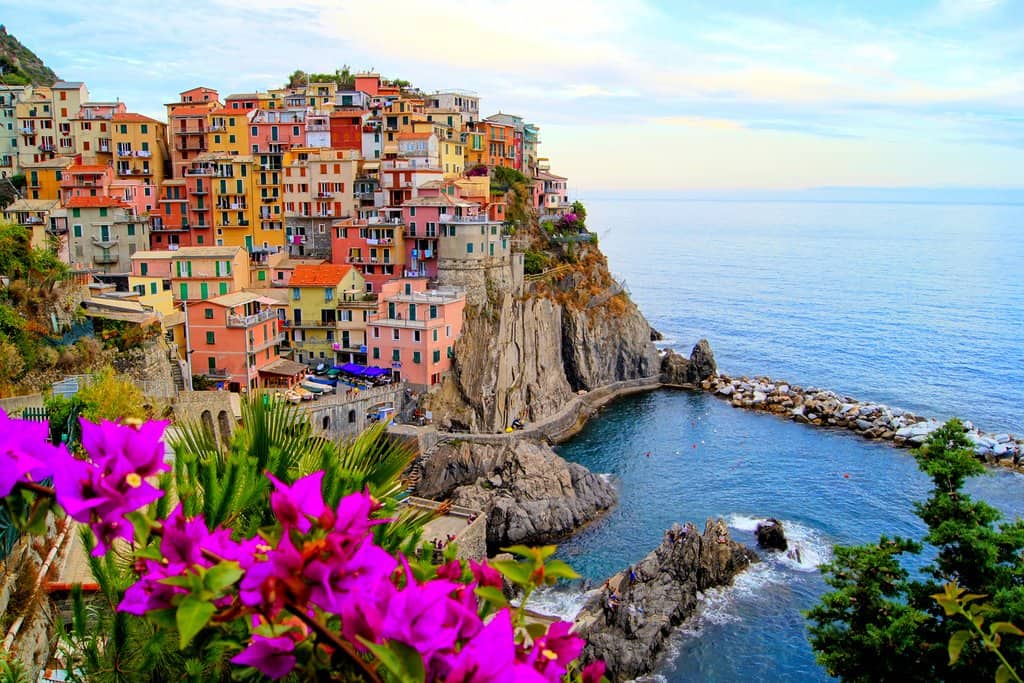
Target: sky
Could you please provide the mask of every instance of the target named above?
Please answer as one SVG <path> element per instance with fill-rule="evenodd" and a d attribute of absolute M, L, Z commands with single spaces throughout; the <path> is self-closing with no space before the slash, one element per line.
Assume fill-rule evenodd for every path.
<path fill-rule="evenodd" d="M 828 186 L 881 187 L 1024 187 L 1024 0 L 895 0 L 877 1 L 687 0 L 534 0 L 457 2 L 317 0 L 212 0 L 175 2 L 49 0 L 45 3 L 0 0 L 0 21 L 64 79 L 86 81 L 93 100 L 124 100 L 131 110 L 165 120 L 163 105 L 196 84 L 214 87 L 223 95 L 280 87 L 295 68 L 328 73 L 343 65 L 408 80 L 425 91 L 455 88 L 478 92 L 484 113 L 514 112 L 541 126 L 541 154 L 551 158 L 552 170 L 569 177 L 572 191 L 794 189 Z"/>

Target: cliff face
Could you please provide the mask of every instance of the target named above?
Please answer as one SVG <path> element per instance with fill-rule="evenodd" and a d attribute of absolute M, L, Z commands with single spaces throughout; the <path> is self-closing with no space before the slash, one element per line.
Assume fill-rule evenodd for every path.
<path fill-rule="evenodd" d="M 487 518 L 487 545 L 490 554 L 502 547 L 517 543 L 540 544 L 551 542 L 569 534 L 616 503 L 617 493 L 612 485 L 580 465 L 564 461 L 545 444 L 515 438 L 500 444 L 457 442 L 440 445 L 435 453 L 423 464 L 422 475 L 417 488 L 417 495 L 433 499 L 450 498 L 455 504 L 483 511 Z"/>
<path fill-rule="evenodd" d="M 604 257 L 594 247 L 574 264 L 549 277 L 527 283 L 524 293 L 496 292 L 485 306 L 470 310 L 455 349 L 454 373 L 431 407 L 442 419 L 478 431 L 501 431 L 517 417 L 525 421 L 536 421 L 554 414 L 575 391 L 592 389 L 612 382 L 656 375 L 660 369 L 649 323 L 609 274 Z"/>
<path fill-rule="evenodd" d="M 0 72 L 4 77 L 4 82 L 9 85 L 21 85 L 28 84 L 49 86 L 59 79 L 57 75 L 33 52 L 22 44 L 12 35 L 8 33 L 5 26 L 0 25 Z"/>

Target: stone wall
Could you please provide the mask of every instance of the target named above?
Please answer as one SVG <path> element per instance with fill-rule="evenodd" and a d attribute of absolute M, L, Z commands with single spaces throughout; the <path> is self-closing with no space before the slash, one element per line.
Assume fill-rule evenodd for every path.
<path fill-rule="evenodd" d="M 523 275 L 521 258 L 508 260 L 495 257 L 477 260 L 441 259 L 438 264 L 438 281 L 440 285 L 465 288 L 467 304 L 471 306 L 484 306 L 495 293 L 517 293 L 521 291 Z M 518 273 L 515 265 L 518 264 Z"/>
<path fill-rule="evenodd" d="M 141 348 L 128 351 L 117 355 L 113 362 L 114 369 L 127 376 L 148 397 L 163 399 L 172 399 L 177 393 L 172 372 L 168 346 L 162 336 L 146 344 Z"/>
<path fill-rule="evenodd" d="M 390 404 L 394 409 L 396 414 L 403 409 L 405 398 L 404 387 L 400 385 L 388 385 L 352 393 L 328 394 L 315 401 L 307 402 L 303 404 L 308 411 L 315 432 L 331 440 L 358 435 L 373 423 L 367 416 L 370 409 L 382 404 Z"/>
<path fill-rule="evenodd" d="M 0 399 L 0 406 L 8 415 L 20 417 L 22 411 L 26 408 L 40 408 L 44 407 L 45 397 L 41 394 L 37 393 L 23 396 L 18 396 Z"/>
<path fill-rule="evenodd" d="M 239 394 L 223 391 L 185 391 L 178 394 L 173 406 L 175 423 L 199 423 L 204 425 L 220 443 L 226 443 L 241 417 L 241 400 Z"/>

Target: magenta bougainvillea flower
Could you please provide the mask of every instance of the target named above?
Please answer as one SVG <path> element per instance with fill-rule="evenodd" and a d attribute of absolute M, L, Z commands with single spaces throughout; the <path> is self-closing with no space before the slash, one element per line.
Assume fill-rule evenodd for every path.
<path fill-rule="evenodd" d="M 57 499 L 68 515 L 77 521 L 89 524 L 98 540 L 93 555 L 104 555 L 108 544 L 118 537 L 129 542 L 133 539 L 133 527 L 126 515 L 147 505 L 162 496 L 163 492 L 144 479 L 170 468 L 163 460 L 164 447 L 161 438 L 167 422 L 150 422 L 139 428 L 105 421 L 99 425 L 82 419 L 82 444 L 89 456 L 89 460 L 78 460 L 65 451 L 53 469 Z"/>
<path fill-rule="evenodd" d="M 448 683 L 477 683 L 490 682 L 503 683 L 526 682 L 543 682 L 547 680 L 544 676 L 531 666 L 517 660 L 513 631 L 508 609 L 503 609 L 484 627 L 456 653 L 446 660 L 447 671 L 433 672 L 438 680 L 444 680 Z"/>
<path fill-rule="evenodd" d="M 308 533 L 312 525 L 310 518 L 315 520 L 321 517 L 327 508 L 322 497 L 321 484 L 324 472 L 320 471 L 297 480 L 291 485 L 285 484 L 270 473 L 266 475 L 274 485 L 275 489 L 270 496 L 271 506 L 277 518 L 285 529 L 297 529 L 303 534 Z"/>
<path fill-rule="evenodd" d="M 231 659 L 232 663 L 254 667 L 271 679 L 278 679 L 286 675 L 295 667 L 296 659 L 293 653 L 295 643 L 291 637 L 282 637 L 268 638 L 254 634 L 248 647 Z"/>
<path fill-rule="evenodd" d="M 9 495 L 17 482 L 27 479 L 37 482 L 50 476 L 53 470 L 53 464 L 60 461 L 67 453 L 65 446 L 54 447 L 48 443 L 49 428 L 47 423 L 13 419 L 9 418 L 4 410 L 0 407 L 0 498 Z"/>
<path fill-rule="evenodd" d="M 566 673 L 567 665 L 581 655 L 585 643 L 584 639 L 570 633 L 573 624 L 561 621 L 550 625 L 546 633 L 535 640 L 532 649 L 528 651 L 522 659 L 541 673 L 549 681 L 558 681 Z"/>
<path fill-rule="evenodd" d="M 475 580 L 480 586 L 487 586 L 499 589 L 503 589 L 503 580 L 500 572 L 489 565 L 486 561 L 478 562 L 474 560 L 470 560 L 469 562 L 472 573 Z"/>

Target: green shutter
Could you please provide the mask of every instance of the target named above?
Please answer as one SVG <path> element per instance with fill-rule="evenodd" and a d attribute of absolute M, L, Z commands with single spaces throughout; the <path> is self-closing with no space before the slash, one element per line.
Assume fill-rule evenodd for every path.
<path fill-rule="evenodd" d="M 204 300 L 208 298 L 209 294 L 208 289 L 208 285 L 205 281 L 200 284 L 200 298 Z"/>
<path fill-rule="evenodd" d="M 188 300 L 188 287 L 187 283 L 180 283 L 180 300 Z"/>
<path fill-rule="evenodd" d="M 148 263 L 144 262 L 140 264 L 140 271 L 142 276 L 146 276 L 148 273 Z"/>
<path fill-rule="evenodd" d="M 219 292 L 222 296 L 228 293 L 228 283 L 222 282 L 220 283 L 219 284 Z"/>
<path fill-rule="evenodd" d="M 206 344 L 215 344 L 215 332 L 211 331 L 206 331 Z"/>
<path fill-rule="evenodd" d="M 421 361 L 421 355 L 419 351 L 414 351 L 413 354 L 413 363 L 418 365 Z"/>

